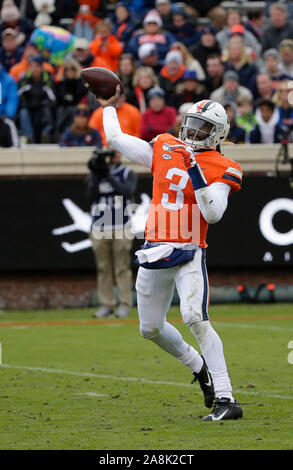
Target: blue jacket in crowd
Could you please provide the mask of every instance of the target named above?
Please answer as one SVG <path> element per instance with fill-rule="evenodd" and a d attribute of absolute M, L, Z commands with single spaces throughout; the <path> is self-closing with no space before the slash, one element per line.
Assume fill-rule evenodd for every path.
<path fill-rule="evenodd" d="M 18 108 L 18 100 L 19 102 L 18 94 L 18 90 L 17 85 L 15 81 L 5 70 L 0 63 L 0 114 L 13 119 L 14 118 Z"/>

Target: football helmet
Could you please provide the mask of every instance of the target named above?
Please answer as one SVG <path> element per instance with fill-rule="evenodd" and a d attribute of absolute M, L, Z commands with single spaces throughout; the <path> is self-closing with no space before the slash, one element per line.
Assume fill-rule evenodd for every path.
<path fill-rule="evenodd" d="M 209 100 L 203 100 L 196 103 L 184 114 L 179 133 L 179 138 L 194 149 L 199 147 L 208 148 L 213 148 L 225 140 L 229 132 L 230 124 L 227 114 L 223 106 L 219 103 Z"/>

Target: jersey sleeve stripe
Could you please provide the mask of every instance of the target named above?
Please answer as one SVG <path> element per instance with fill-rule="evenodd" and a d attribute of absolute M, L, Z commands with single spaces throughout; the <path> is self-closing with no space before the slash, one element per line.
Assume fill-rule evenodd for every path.
<path fill-rule="evenodd" d="M 222 179 L 224 179 L 232 181 L 238 183 L 240 186 L 242 182 L 242 180 L 241 179 L 233 175 L 225 173 L 222 177 Z"/>
<path fill-rule="evenodd" d="M 231 173 L 237 176 L 242 179 L 242 172 L 239 170 L 233 167 L 229 167 L 226 171 L 226 173 Z"/>

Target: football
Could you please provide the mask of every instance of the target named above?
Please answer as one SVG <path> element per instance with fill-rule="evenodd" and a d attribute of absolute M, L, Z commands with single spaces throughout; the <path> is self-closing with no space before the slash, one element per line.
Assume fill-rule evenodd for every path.
<path fill-rule="evenodd" d="M 122 94 L 124 90 L 123 84 L 115 73 L 108 69 L 103 67 L 90 67 L 85 69 L 81 73 L 81 77 L 86 88 L 94 94 L 98 98 L 108 99 L 115 94 L 117 85 L 120 85 Z"/>

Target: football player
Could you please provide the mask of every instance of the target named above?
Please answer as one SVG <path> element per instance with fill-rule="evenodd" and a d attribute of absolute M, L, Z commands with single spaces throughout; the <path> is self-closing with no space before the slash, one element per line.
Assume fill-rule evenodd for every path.
<path fill-rule="evenodd" d="M 219 222 L 227 207 L 229 193 L 241 189 L 242 172 L 239 164 L 223 156 L 216 149 L 227 137 L 230 125 L 226 112 L 221 104 L 208 100 L 203 100 L 193 105 L 183 117 L 178 139 L 169 133 L 159 135 L 149 143 L 133 136 L 122 133 L 115 108 L 120 94 L 119 84 L 114 95 L 108 100 L 98 99 L 103 108 L 103 123 L 107 141 L 115 148 L 129 159 L 151 169 L 153 176 L 153 197 L 148 216 L 145 234 L 145 244 L 136 252 L 140 266 L 138 272 L 136 283 L 138 310 L 141 335 L 155 343 L 192 371 L 194 377 L 192 382 L 198 381 L 202 390 L 206 407 L 212 408 L 211 412 L 203 418 L 204 422 L 242 418 L 242 408 L 232 395 L 232 388 L 226 365 L 221 339 L 211 325 L 208 314 L 209 290 L 205 261 L 207 224 Z M 202 355 L 192 346 L 184 341 L 179 331 L 165 319 L 170 308 L 175 284 L 180 298 L 180 309 L 183 320 L 198 341 Z"/>

